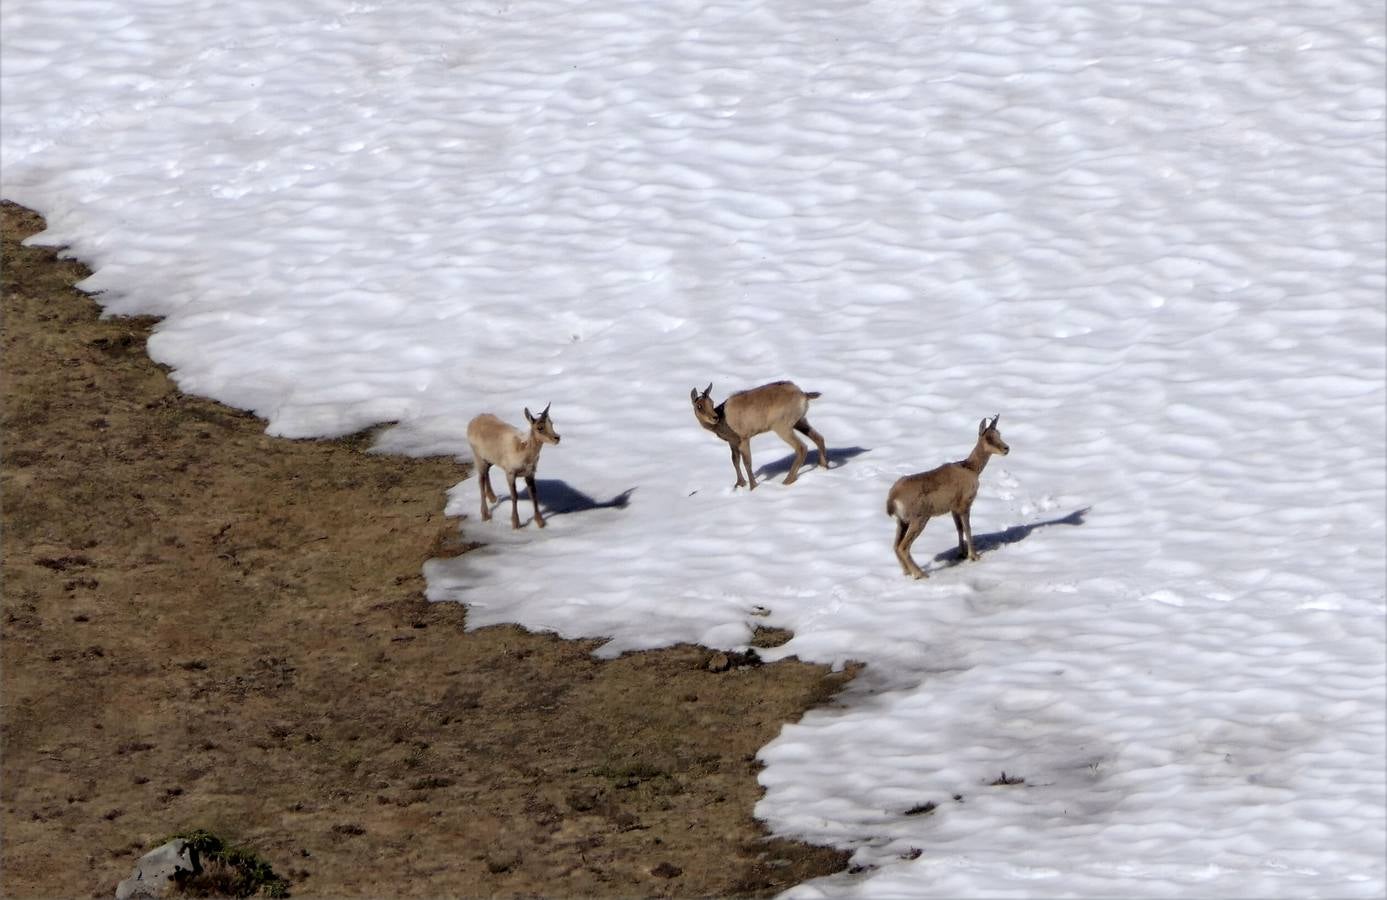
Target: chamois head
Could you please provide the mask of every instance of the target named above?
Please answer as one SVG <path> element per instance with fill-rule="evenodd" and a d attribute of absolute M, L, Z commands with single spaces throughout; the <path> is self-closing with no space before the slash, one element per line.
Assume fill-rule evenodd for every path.
<path fill-rule="evenodd" d="M 690 396 L 695 416 L 702 425 L 707 428 L 713 428 L 719 423 L 720 419 L 715 406 L 710 396 L 712 384 L 711 382 L 706 389 L 700 394 L 696 388 L 691 390 Z"/>
<path fill-rule="evenodd" d="M 1009 447 L 1003 439 L 997 429 L 997 422 L 999 418 L 999 413 L 990 422 L 984 417 L 981 421 L 979 427 L 979 440 L 985 451 L 990 454 L 1008 455 Z"/>
<path fill-rule="evenodd" d="M 547 404 L 538 417 L 533 416 L 527 408 L 523 409 L 526 419 L 530 424 L 532 436 L 536 437 L 542 442 L 556 445 L 560 443 L 560 437 L 555 431 L 549 415 L 549 408 L 551 404 Z"/>

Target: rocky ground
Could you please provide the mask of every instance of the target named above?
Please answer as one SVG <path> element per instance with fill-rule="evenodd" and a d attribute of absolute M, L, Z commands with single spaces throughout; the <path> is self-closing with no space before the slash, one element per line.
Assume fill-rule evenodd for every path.
<path fill-rule="evenodd" d="M 371 456 L 366 435 L 335 441 L 290 441 L 268 437 L 256 417 L 181 393 L 144 351 L 152 319 L 100 319 L 97 304 L 72 286 L 87 274 L 79 263 L 18 242 L 43 227 L 33 212 L 4 203 L 0 486 L 3 490 L 3 765 L 0 870 L 5 896 L 108 896 L 142 853 L 173 832 L 202 827 L 254 849 L 290 880 L 294 896 L 761 896 L 845 866 L 845 854 L 767 837 L 750 812 L 760 793 L 754 752 L 811 706 L 829 701 L 847 676 L 798 662 L 712 671 L 709 651 L 688 645 L 599 662 L 592 645 L 504 627 L 465 632 L 463 606 L 425 602 L 420 567 L 425 558 L 466 552 L 466 523 L 443 517 L 444 490 L 467 474 L 454 460 Z"/>

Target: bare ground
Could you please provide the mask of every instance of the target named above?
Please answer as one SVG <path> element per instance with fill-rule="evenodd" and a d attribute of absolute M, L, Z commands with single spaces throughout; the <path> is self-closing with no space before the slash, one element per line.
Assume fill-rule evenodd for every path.
<path fill-rule="evenodd" d="M 750 812 L 760 794 L 754 753 L 787 722 L 832 696 L 847 676 L 793 661 L 716 673 L 704 666 L 710 652 L 689 645 L 599 662 L 592 646 L 508 627 L 465 632 L 463 606 L 425 602 L 419 566 L 427 557 L 465 552 L 458 525 L 441 514 L 445 489 L 467 473 L 451 459 L 416 460 L 365 454 L 366 436 L 332 442 L 271 439 L 254 416 L 180 393 L 144 350 L 152 319 L 107 319 L 73 284 L 88 274 L 80 264 L 18 242 L 43 227 L 36 214 L 4 203 L 3 215 L 3 643 L 0 879 L 6 896 L 108 896 L 140 854 L 174 831 L 203 827 L 258 851 L 300 896 L 761 896 L 844 867 L 845 854 L 767 837 Z"/>

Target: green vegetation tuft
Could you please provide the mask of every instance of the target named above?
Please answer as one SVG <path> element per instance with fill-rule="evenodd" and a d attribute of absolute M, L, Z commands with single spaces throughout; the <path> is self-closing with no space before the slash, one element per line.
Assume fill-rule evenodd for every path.
<path fill-rule="evenodd" d="M 191 849 L 195 872 L 178 881 L 178 890 L 187 895 L 201 897 L 245 897 L 260 896 L 272 898 L 284 898 L 289 896 L 289 882 L 274 872 L 270 864 L 251 849 L 228 844 L 222 837 L 202 829 L 196 829 L 174 834 L 159 842 L 160 845 L 174 839 L 184 840 Z"/>

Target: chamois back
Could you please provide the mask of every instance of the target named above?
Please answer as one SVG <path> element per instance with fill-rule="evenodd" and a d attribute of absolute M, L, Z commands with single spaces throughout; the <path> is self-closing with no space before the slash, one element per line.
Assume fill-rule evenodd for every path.
<path fill-rule="evenodd" d="M 472 448 L 474 455 L 479 461 L 483 459 L 506 470 L 516 471 L 521 467 L 526 446 L 526 436 L 517 429 L 493 414 L 483 413 L 472 419 L 467 428 L 467 439 Z"/>
<path fill-rule="evenodd" d="M 807 414 L 810 400 L 822 395 L 818 392 L 805 392 L 791 381 L 778 381 L 755 388 L 734 393 L 725 400 L 723 405 L 727 423 L 737 434 L 748 437 L 782 428 L 790 428 Z"/>

